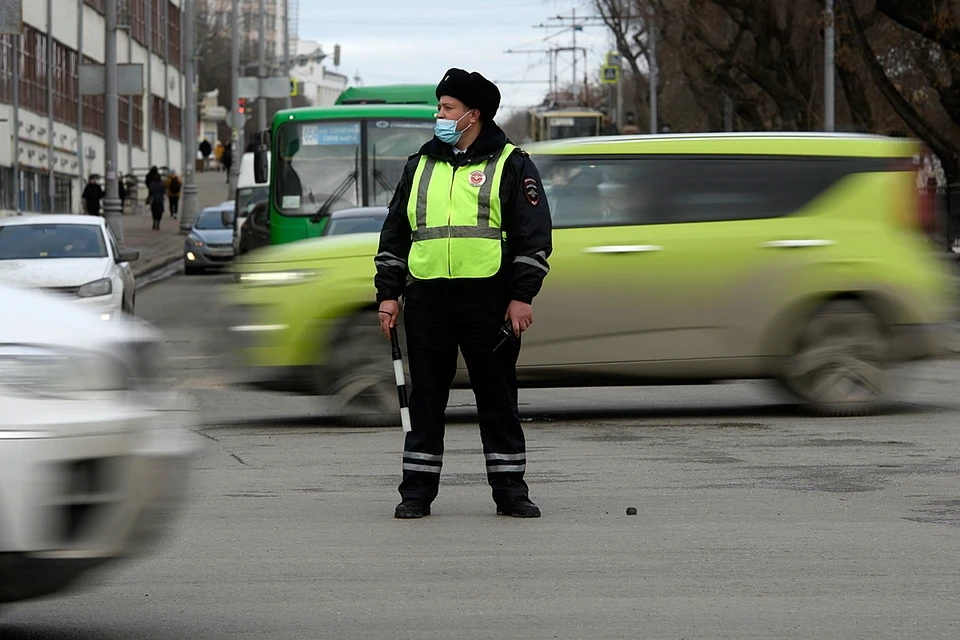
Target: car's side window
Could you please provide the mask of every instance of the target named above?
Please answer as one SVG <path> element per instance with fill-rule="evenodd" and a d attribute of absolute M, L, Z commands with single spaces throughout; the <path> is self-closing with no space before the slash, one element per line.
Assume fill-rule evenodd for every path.
<path fill-rule="evenodd" d="M 589 158 L 546 156 L 537 159 L 555 228 L 714 222 L 781 217 L 797 212 L 845 176 L 864 169 L 861 160 L 785 157 L 622 155 Z"/>
<path fill-rule="evenodd" d="M 120 251 L 118 244 L 114 235 L 111 230 L 107 226 L 106 231 L 107 238 L 110 245 L 113 257 L 116 260 L 119 256 Z"/>
<path fill-rule="evenodd" d="M 551 212 L 554 227 L 588 227 L 644 224 L 650 222 L 654 186 L 651 182 L 650 162 L 644 158 L 610 157 L 601 159 L 581 158 L 550 158 L 540 160 L 538 164 Z"/>
<path fill-rule="evenodd" d="M 848 161 L 817 158 L 765 157 L 728 157 L 706 158 L 665 158 L 657 167 L 658 200 L 656 208 L 657 223 L 680 223 L 743 220 L 782 217 L 799 211 L 844 176 L 857 169 Z"/>

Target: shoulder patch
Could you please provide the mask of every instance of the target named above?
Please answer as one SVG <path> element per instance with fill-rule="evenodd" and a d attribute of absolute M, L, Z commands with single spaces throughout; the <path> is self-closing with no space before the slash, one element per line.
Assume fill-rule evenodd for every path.
<path fill-rule="evenodd" d="M 539 203 L 540 199 L 539 188 L 536 180 L 532 177 L 524 178 L 523 185 L 523 191 L 527 201 L 532 207 L 536 207 Z"/>

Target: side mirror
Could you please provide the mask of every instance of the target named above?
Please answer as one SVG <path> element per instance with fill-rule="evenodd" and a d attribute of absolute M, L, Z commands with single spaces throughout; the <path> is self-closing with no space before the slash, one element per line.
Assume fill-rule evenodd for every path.
<path fill-rule="evenodd" d="M 139 260 L 139 251 L 135 249 L 125 248 L 121 248 L 118 253 L 116 260 L 118 263 L 127 262 L 131 262 Z"/>

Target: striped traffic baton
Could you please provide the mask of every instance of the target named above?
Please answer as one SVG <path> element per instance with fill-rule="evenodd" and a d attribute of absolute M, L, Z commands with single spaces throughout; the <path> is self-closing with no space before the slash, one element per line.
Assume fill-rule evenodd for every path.
<path fill-rule="evenodd" d="M 396 327 L 391 327 L 390 332 L 393 362 L 400 407 L 402 427 L 404 432 L 410 432 L 412 429 L 411 425 L 405 381 L 402 358 Z"/>

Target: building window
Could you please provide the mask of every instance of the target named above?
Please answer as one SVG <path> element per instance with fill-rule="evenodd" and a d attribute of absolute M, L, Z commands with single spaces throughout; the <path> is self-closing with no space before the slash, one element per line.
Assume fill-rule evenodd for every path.
<path fill-rule="evenodd" d="M 182 140 L 182 112 L 180 108 L 170 104 L 170 135 L 173 139 Z"/>
<path fill-rule="evenodd" d="M 165 131 L 165 127 L 164 110 L 163 106 L 164 102 L 163 98 L 153 95 L 152 98 L 152 129 L 156 131 L 163 132 Z"/>
<path fill-rule="evenodd" d="M 164 37 L 166 29 L 164 28 L 163 3 L 161 0 L 149 0 L 152 13 L 152 21 L 151 25 L 152 37 L 152 50 L 157 54 L 162 56 L 165 50 Z"/>
<path fill-rule="evenodd" d="M 133 144 L 143 150 L 144 148 L 144 122 L 143 99 L 142 95 L 131 96 L 133 101 L 134 117 L 134 137 Z"/>
<path fill-rule="evenodd" d="M 104 136 L 105 131 L 104 96 L 83 96 L 83 124 L 84 130 Z M 84 64 L 97 64 L 91 59 L 85 56 L 83 59 Z"/>
<path fill-rule="evenodd" d="M 0 102 L 9 104 L 12 99 L 12 83 L 14 58 L 13 39 L 13 35 L 2 35 L 0 38 Z"/>
<path fill-rule="evenodd" d="M 0 167 L 0 207 L 9 210 L 17 209 L 17 190 L 14 181 L 14 173 L 12 165 L 11 167 Z"/>
<path fill-rule="evenodd" d="M 147 14 L 147 0 L 128 0 L 131 5 L 131 26 L 133 39 L 146 47 L 147 41 L 146 18 Z"/>
<path fill-rule="evenodd" d="M 171 65 L 180 70 L 180 35 L 181 15 L 179 7 L 168 1 L 168 30 L 169 52 L 169 61 Z"/>
<path fill-rule="evenodd" d="M 129 124 L 130 120 L 129 115 L 129 96 L 121 95 L 118 98 L 118 141 L 123 144 L 129 144 Z"/>
<path fill-rule="evenodd" d="M 63 213 L 69 213 L 73 211 L 72 205 L 73 187 L 73 179 L 69 176 L 55 175 L 55 211 Z"/>
<path fill-rule="evenodd" d="M 20 90 L 20 102 L 21 106 L 38 113 L 46 113 L 46 36 L 25 25 L 21 38 L 23 43 Z"/>
<path fill-rule="evenodd" d="M 79 73 L 77 52 L 54 40 L 54 113 L 55 119 L 73 126 L 77 125 L 77 110 L 79 95 Z"/>
<path fill-rule="evenodd" d="M 143 119 L 142 96 L 138 95 L 131 96 L 119 96 L 119 141 L 125 144 L 129 144 L 129 119 L 128 117 L 131 101 L 133 110 L 133 145 L 143 149 Z"/>

